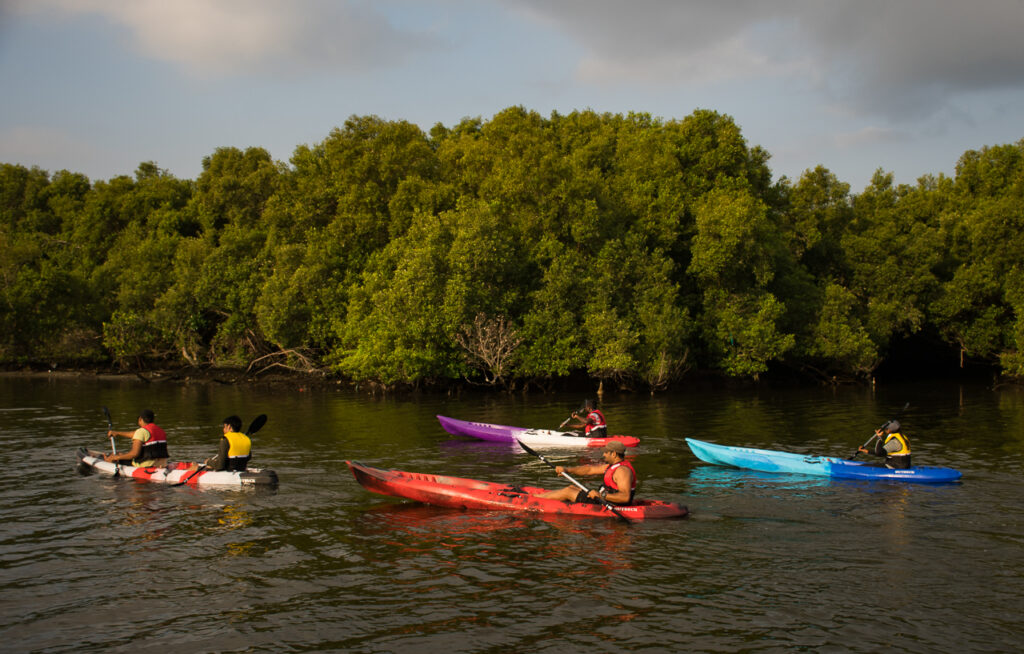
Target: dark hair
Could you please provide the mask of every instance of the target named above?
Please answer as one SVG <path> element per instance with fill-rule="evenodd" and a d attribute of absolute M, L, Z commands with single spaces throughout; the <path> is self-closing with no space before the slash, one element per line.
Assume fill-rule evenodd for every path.
<path fill-rule="evenodd" d="M 590 399 L 585 399 L 579 408 L 578 412 L 583 412 L 591 410 L 595 408 L 595 404 L 594 400 Z"/>
<path fill-rule="evenodd" d="M 144 409 L 140 412 L 138 417 L 142 419 L 146 424 L 151 423 L 155 421 L 155 415 L 153 411 L 149 409 Z"/>
<path fill-rule="evenodd" d="M 236 415 L 233 415 L 228 417 L 223 420 L 222 424 L 227 425 L 231 427 L 232 431 L 237 432 L 241 430 L 242 423 L 241 418 Z"/>

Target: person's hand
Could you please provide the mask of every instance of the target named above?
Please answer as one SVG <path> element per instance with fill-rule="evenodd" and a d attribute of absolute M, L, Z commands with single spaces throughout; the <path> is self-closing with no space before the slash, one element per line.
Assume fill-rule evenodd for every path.
<path fill-rule="evenodd" d="M 595 490 L 590 490 L 588 494 L 588 497 L 592 499 L 598 499 L 600 496 L 599 492 Z"/>
<path fill-rule="evenodd" d="M 555 468 L 556 474 L 561 475 L 563 474 L 565 470 L 563 466 L 556 466 Z"/>
<path fill-rule="evenodd" d="M 113 436 L 115 435 L 113 430 L 108 430 L 107 435 L 109 437 Z"/>
<path fill-rule="evenodd" d="M 865 447 L 860 447 L 859 446 L 858 451 L 865 454 L 867 454 L 870 452 Z"/>

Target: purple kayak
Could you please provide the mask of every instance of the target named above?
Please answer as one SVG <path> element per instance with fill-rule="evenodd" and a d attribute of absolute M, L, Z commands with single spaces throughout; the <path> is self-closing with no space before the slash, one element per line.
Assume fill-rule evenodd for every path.
<path fill-rule="evenodd" d="M 576 433 L 542 429 L 534 429 L 460 420 L 440 415 L 436 416 L 444 430 L 453 435 L 469 437 L 487 441 L 516 444 L 517 439 L 530 446 L 567 447 L 577 447 L 596 448 L 603 447 L 610 441 L 621 441 L 625 447 L 636 447 L 639 443 L 639 439 L 632 436 L 617 435 L 595 438 L 583 436 Z"/>

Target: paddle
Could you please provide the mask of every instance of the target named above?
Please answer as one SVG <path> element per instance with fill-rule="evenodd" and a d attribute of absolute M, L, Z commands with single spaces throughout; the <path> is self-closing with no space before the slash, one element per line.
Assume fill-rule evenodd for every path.
<path fill-rule="evenodd" d="M 521 446 L 524 451 L 538 458 L 552 468 L 557 470 L 557 466 L 549 461 L 546 457 L 535 451 L 516 438 L 517 443 Z M 628 518 L 623 515 L 609 502 L 605 499 L 599 497 L 601 503 L 619 518 L 628 524 L 632 522 Z M 592 490 L 571 476 L 563 470 L 560 474 L 580 489 L 586 492 Z"/>
<path fill-rule="evenodd" d="M 568 417 L 560 424 L 558 428 L 561 429 L 574 417 L 575 417 L 575 414 L 573 414 Z"/>
<path fill-rule="evenodd" d="M 261 414 L 254 419 L 245 432 L 246 436 L 250 436 L 258 431 L 264 426 L 267 421 L 267 417 L 266 414 Z M 174 487 L 186 484 L 201 471 L 208 467 L 205 463 L 199 465 L 194 472 L 183 480 L 170 485 Z"/>
<path fill-rule="evenodd" d="M 896 415 L 897 416 L 884 423 L 877 431 L 884 431 L 892 422 L 900 417 L 906 411 L 909 406 L 909 400 Z M 861 447 L 862 448 L 867 448 L 868 444 L 878 437 L 877 434 L 873 434 Z M 860 453 L 860 448 L 852 454 L 847 460 L 854 460 Z"/>
<path fill-rule="evenodd" d="M 107 407 L 103 406 L 102 408 L 108 423 L 108 431 L 113 431 L 113 426 L 110 413 Z M 115 437 L 111 434 L 110 438 L 112 449 L 112 454 L 115 455 L 117 454 L 115 441 Z M 116 460 L 115 462 L 115 468 L 114 477 L 118 477 L 120 473 L 120 468 Z"/>

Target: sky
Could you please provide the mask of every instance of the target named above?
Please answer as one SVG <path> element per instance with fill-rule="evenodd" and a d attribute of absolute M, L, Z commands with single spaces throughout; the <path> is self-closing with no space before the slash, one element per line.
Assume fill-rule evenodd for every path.
<path fill-rule="evenodd" d="M 804 171 L 823 165 L 857 194 L 870 184 L 876 169 L 893 175 L 896 184 L 914 184 L 922 175 L 954 175 L 958 159 L 967 151 L 1024 140 L 1024 0 L 423 0 L 0 0 L 0 162 L 82 173 L 94 181 L 133 174 L 140 163 L 150 161 L 178 178 L 196 179 L 202 171 L 202 160 L 220 147 L 263 147 L 277 160 L 288 162 L 297 146 L 319 144 L 353 115 L 413 122 L 426 131 L 438 123 L 451 127 L 467 117 L 488 120 L 507 107 L 520 106 L 546 117 L 581 110 L 616 113 L 641 112 L 665 121 L 682 119 L 701 108 L 732 116 L 749 145 L 765 148 L 774 177 L 798 180 Z"/>

